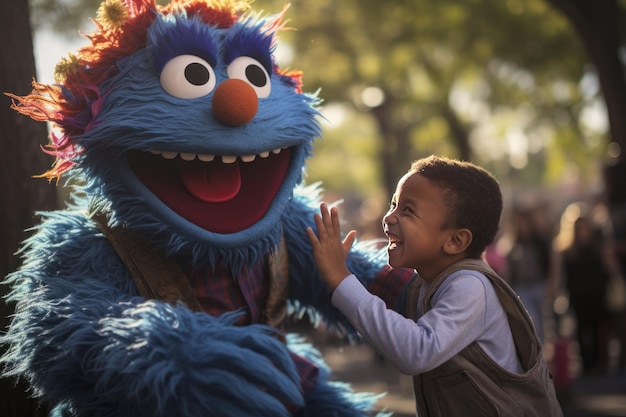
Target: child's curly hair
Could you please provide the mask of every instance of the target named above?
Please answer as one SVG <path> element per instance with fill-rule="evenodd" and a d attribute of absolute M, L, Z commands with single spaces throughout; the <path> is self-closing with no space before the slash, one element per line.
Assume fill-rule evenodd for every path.
<path fill-rule="evenodd" d="M 448 217 L 445 227 L 466 228 L 472 232 L 473 238 L 471 243 L 467 250 L 467 255 L 472 258 L 479 258 L 484 250 L 494 239 L 498 230 L 503 205 L 502 196 L 498 182 L 493 175 L 484 169 L 472 163 L 432 155 L 413 162 L 409 172 L 416 172 L 433 182 L 444 190 L 444 201 L 448 208 Z"/>

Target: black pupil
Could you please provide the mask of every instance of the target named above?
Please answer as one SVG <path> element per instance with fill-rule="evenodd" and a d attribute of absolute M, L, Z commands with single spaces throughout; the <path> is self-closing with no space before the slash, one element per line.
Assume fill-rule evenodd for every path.
<path fill-rule="evenodd" d="M 255 65 L 250 65 L 246 67 L 245 73 L 246 77 L 250 83 L 258 87 L 262 87 L 266 84 L 267 80 L 265 74 L 261 68 Z"/>
<path fill-rule="evenodd" d="M 187 65 L 185 69 L 185 77 L 188 81 L 190 83 L 194 85 L 199 86 L 206 84 L 210 78 L 210 74 L 207 68 L 203 65 L 199 63 L 192 63 Z"/>

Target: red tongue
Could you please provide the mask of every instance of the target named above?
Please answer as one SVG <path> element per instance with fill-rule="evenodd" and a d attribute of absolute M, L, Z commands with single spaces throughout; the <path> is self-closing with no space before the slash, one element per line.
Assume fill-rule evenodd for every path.
<path fill-rule="evenodd" d="M 178 160 L 178 173 L 187 191 L 200 200 L 209 203 L 218 203 L 227 201 L 236 196 L 240 189 L 241 185 L 241 176 L 238 162 L 227 164 L 220 161 L 215 161 L 208 163 L 197 160 L 191 161 L 186 161 Z"/>

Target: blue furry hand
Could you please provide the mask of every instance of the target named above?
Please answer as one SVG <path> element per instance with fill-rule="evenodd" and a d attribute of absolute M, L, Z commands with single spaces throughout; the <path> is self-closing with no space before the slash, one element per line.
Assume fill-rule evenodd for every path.
<path fill-rule="evenodd" d="M 139 391 L 153 391 L 165 415 L 179 415 L 182 398 L 196 398 L 197 415 L 219 411 L 220 415 L 289 415 L 284 405 L 302 406 L 304 402 L 299 389 L 300 381 L 293 362 L 285 345 L 276 339 L 275 330 L 261 325 L 241 327 L 232 325 L 237 318 L 237 314 L 229 313 L 217 318 L 201 313 L 192 313 L 183 308 L 175 308 L 150 300 L 139 307 L 128 311 L 128 319 L 106 319 L 102 321 L 101 335 L 110 340 L 130 341 L 129 337 L 136 338 L 137 342 L 122 349 L 111 349 L 106 359 L 107 366 L 100 378 L 115 384 L 120 374 L 142 372 L 146 376 L 135 383 L 144 385 Z M 135 331 L 137 323 L 151 323 L 157 331 L 151 332 L 145 337 Z M 111 367 L 111 363 L 127 364 L 123 367 Z M 128 352 L 136 345 L 136 352 Z"/>
<path fill-rule="evenodd" d="M 262 325 L 233 326 L 237 314 L 226 314 L 216 318 L 203 313 L 193 313 L 184 307 L 174 307 L 157 301 L 147 301 L 119 312 L 119 304 L 107 310 L 120 313 L 94 320 L 92 314 L 98 312 L 98 303 L 92 301 L 90 308 L 79 307 L 70 314 L 71 319 L 57 322 L 55 332 L 42 334 L 39 341 L 50 348 L 32 350 L 33 345 L 23 345 L 17 339 L 20 335 L 9 336 L 14 347 L 4 358 L 5 363 L 16 364 L 25 361 L 35 367 L 47 370 L 33 375 L 35 385 L 46 390 L 49 396 L 66 399 L 56 407 L 60 416 L 67 407 L 81 409 L 80 416 L 119 416 L 150 417 L 215 415 L 220 416 L 292 416 L 287 409 L 301 407 L 304 403 L 295 366 L 286 346 L 275 338 L 275 330 Z M 20 320 L 23 329 L 35 326 Z M 78 307 L 75 299 L 72 308 Z M 51 320 L 41 319 L 51 325 Z"/>

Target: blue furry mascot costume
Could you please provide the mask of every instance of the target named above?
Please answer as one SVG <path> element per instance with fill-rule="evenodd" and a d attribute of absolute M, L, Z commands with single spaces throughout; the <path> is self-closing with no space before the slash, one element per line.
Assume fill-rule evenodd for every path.
<path fill-rule="evenodd" d="M 21 249 L 22 267 L 7 277 L 17 308 L 11 326 L 1 340 L 9 349 L 2 359 L 5 374 L 27 379 L 35 395 L 53 406 L 53 416 L 115 417 L 284 416 L 367 416 L 377 396 L 353 392 L 345 383 L 333 382 L 317 350 L 292 335 L 285 335 L 281 325 L 287 315 L 308 316 L 351 337 L 357 334 L 330 303 L 330 293 L 318 275 L 305 231 L 320 203 L 317 189 L 301 186 L 304 164 L 321 129 L 316 121 L 318 98 L 301 92 L 301 73 L 280 69 L 273 58 L 277 31 L 283 28 L 283 13 L 266 17 L 250 12 L 245 2 L 222 0 L 173 0 L 168 6 L 157 6 L 153 0 L 105 0 L 98 11 L 97 30 L 89 36 L 90 44 L 58 63 L 54 86 L 33 82 L 33 93 L 23 97 L 10 94 L 15 110 L 54 126 L 47 149 L 57 160 L 44 177 L 69 180 L 75 189 L 71 207 L 57 212 L 41 213 L 42 221 Z M 360 245 L 349 254 L 350 269 L 369 284 L 376 277 L 391 275 L 383 254 Z"/>

